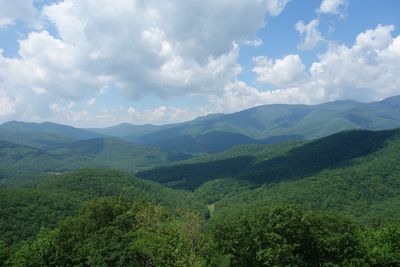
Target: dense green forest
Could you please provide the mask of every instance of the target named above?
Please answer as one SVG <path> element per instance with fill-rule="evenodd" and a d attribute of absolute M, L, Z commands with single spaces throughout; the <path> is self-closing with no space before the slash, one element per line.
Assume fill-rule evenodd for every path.
<path fill-rule="evenodd" d="M 212 219 L 208 222 L 192 211 L 183 210 L 176 214 L 161 206 L 141 201 L 131 202 L 123 197 L 99 198 L 85 203 L 78 214 L 60 221 L 54 229 L 42 229 L 34 238 L 10 247 L 0 241 L 0 259 L 2 266 L 344 266 L 398 266 L 400 262 L 400 225 L 387 225 L 376 227 L 363 225 L 338 215 L 313 213 L 294 206 L 278 205 L 267 207 L 262 206 L 242 212 L 236 212 L 223 219 Z"/>
<path fill-rule="evenodd" d="M 298 143 L 288 143 L 264 146 L 240 146 L 222 153 L 193 159 L 172 165 L 153 169 L 136 173 L 140 177 L 153 180 L 175 188 L 191 189 L 200 200 L 213 205 L 213 210 L 223 214 L 225 208 L 230 212 L 230 207 L 249 206 L 257 206 L 263 203 L 285 202 L 297 204 L 313 210 L 336 210 L 364 222 L 381 220 L 400 221 L 400 212 L 397 207 L 400 203 L 400 168 L 398 163 L 400 159 L 400 130 L 391 130 L 375 132 L 359 130 L 340 133 L 310 142 Z"/>
<path fill-rule="evenodd" d="M 25 176 L 31 177 L 33 174 L 44 173 L 62 173 L 82 168 L 107 168 L 131 172 L 146 168 L 189 158 L 190 155 L 178 152 L 170 152 L 154 147 L 147 147 L 130 143 L 117 138 L 94 138 L 96 139 L 81 140 L 66 144 L 49 147 L 44 149 L 18 144 L 0 140 L 0 179 Z"/>
<path fill-rule="evenodd" d="M 125 171 L 133 170 L 139 158 L 148 155 L 160 155 L 160 148 L 132 147 L 119 139 L 103 138 L 75 141 L 66 145 L 43 149 L 1 141 L 1 168 L 3 176 L 0 183 L 0 266 L 400 266 L 400 164 L 400 130 L 371 131 L 357 130 L 343 132 L 311 141 L 292 141 L 269 145 L 251 144 L 237 146 L 220 153 L 198 156 L 157 167 L 170 161 L 146 162 L 146 167 L 135 173 Z M 42 167 L 65 154 L 89 155 L 75 160 L 81 164 L 63 173 L 44 172 Z M 96 158 L 114 165 L 102 164 L 91 166 Z M 24 168 L 32 171 L 21 174 Z M 53 166 L 64 166 L 57 161 Z M 93 168 L 78 169 L 87 165 Z"/>

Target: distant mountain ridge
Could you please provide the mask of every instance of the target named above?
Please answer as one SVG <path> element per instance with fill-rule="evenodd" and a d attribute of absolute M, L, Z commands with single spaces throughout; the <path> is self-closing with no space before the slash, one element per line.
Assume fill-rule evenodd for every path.
<path fill-rule="evenodd" d="M 276 143 L 281 141 L 315 139 L 345 130 L 357 129 L 382 130 L 400 127 L 400 95 L 377 102 L 367 103 L 361 103 L 354 101 L 337 101 L 316 105 L 295 105 L 277 104 L 260 106 L 230 114 L 206 117 L 201 120 L 194 120 L 189 122 L 178 124 L 173 127 L 164 128 L 144 135 L 138 138 L 137 142 L 147 145 L 155 145 L 173 150 L 182 151 L 182 143 L 176 142 L 177 139 L 191 139 L 191 144 L 201 142 L 202 136 L 217 133 L 225 133 L 225 135 L 220 134 L 212 141 L 224 143 L 234 133 L 239 141 L 249 137 L 248 143 Z M 228 146 L 224 146 L 220 149 L 216 149 L 211 153 L 223 151 Z M 196 152 L 212 152 L 200 148 Z"/>
<path fill-rule="evenodd" d="M 377 102 L 367 103 L 362 103 L 350 100 L 340 100 L 317 105 L 302 105 L 276 104 L 260 106 L 229 114 L 212 114 L 186 122 L 166 125 L 136 125 L 125 123 L 110 127 L 102 128 L 81 129 L 48 122 L 43 123 L 9 122 L 0 125 L 0 140 L 46 149 L 82 140 L 111 136 L 121 138 L 126 141 L 147 146 L 152 146 L 177 152 L 192 153 L 218 153 L 239 144 L 267 144 L 293 140 L 305 140 L 319 138 L 345 130 L 355 129 L 382 130 L 400 127 L 400 96 L 395 96 Z"/>
<path fill-rule="evenodd" d="M 0 125 L 0 140 L 7 141 L 23 145 L 33 146 L 39 148 L 46 148 L 65 144 L 79 140 L 91 139 L 105 136 L 103 135 L 83 129 L 75 128 L 70 126 L 58 124 L 50 122 L 37 123 L 29 122 L 10 121 Z"/>

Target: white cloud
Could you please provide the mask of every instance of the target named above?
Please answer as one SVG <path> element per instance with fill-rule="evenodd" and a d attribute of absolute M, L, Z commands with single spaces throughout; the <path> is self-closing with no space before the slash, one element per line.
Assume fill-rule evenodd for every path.
<path fill-rule="evenodd" d="M 152 109 L 148 109 L 143 111 L 139 111 L 132 107 L 129 107 L 127 111 L 128 115 L 128 121 L 138 124 L 149 123 L 161 124 L 170 123 L 182 122 L 190 120 L 203 115 L 207 113 L 206 109 L 202 108 L 193 109 L 177 107 L 169 106 L 163 106 L 163 105 Z"/>
<path fill-rule="evenodd" d="M 281 59 L 277 59 L 274 61 L 265 57 L 261 56 L 254 58 L 255 68 L 254 66 L 253 70 L 257 75 L 256 80 L 260 82 L 265 83 L 271 84 L 279 87 L 290 86 L 288 85 L 298 84 L 306 78 L 305 67 L 298 55 L 288 55 Z"/>
<path fill-rule="evenodd" d="M 93 107 L 96 106 L 97 99 L 95 98 L 97 97 L 94 97 L 90 99 L 87 103 L 87 104 L 89 107 Z"/>
<path fill-rule="evenodd" d="M 33 4 L 32 0 L 0 0 L 0 28 L 6 27 L 6 26 L 14 24 L 18 20 L 23 21 L 29 25 L 38 28 L 39 24 L 36 18 L 37 14 L 37 11 Z"/>
<path fill-rule="evenodd" d="M 204 107 L 195 108 L 167 106 L 162 105 L 160 106 L 143 110 L 139 110 L 131 106 L 127 108 L 121 107 L 106 108 L 97 113 L 93 114 L 88 112 L 82 114 L 77 112 L 68 113 L 70 119 L 74 118 L 75 120 L 80 115 L 82 120 L 72 121 L 68 122 L 74 125 L 86 127 L 90 125 L 94 127 L 104 127 L 105 122 L 107 126 L 114 125 L 125 122 L 129 122 L 135 124 L 147 124 L 145 123 L 159 124 L 174 123 L 187 121 L 209 113 L 211 110 Z"/>
<path fill-rule="evenodd" d="M 284 0 L 248 0 L 196 1 L 176 0 L 172 1 L 88 0 L 63 0 L 43 7 L 39 15 L 30 1 L 24 0 L 7 1 L 0 0 L 0 27 L 14 23 L 17 19 L 22 19 L 31 24 L 39 17 L 47 25 L 52 23 L 58 33 L 56 37 L 45 30 L 33 32 L 19 42 L 18 56 L 11 58 L 5 56 L 0 52 L 0 101 L 9 103 L 3 105 L 0 114 L 2 120 L 16 117 L 27 120 L 34 118 L 50 118 L 48 114 L 72 102 L 79 103 L 115 87 L 124 95 L 134 100 L 143 95 L 165 98 L 190 94 L 221 94 L 225 85 L 234 82 L 241 71 L 241 66 L 237 63 L 240 45 L 245 45 L 247 40 L 253 40 L 253 45 L 259 45 L 259 41 L 255 36 L 258 30 L 265 26 L 265 17 L 278 15 L 283 9 L 288 1 Z M 91 115 L 84 113 L 77 115 L 59 112 L 69 118 Z M 89 101 L 89 106 L 95 103 Z"/>
<path fill-rule="evenodd" d="M 113 84 L 130 97 L 134 98 L 142 95 L 151 94 L 165 97 L 190 93 L 201 93 L 221 90 L 225 84 L 234 81 L 239 69 L 237 64 L 238 50 L 237 44 L 243 44 L 264 26 L 264 18 L 266 14 L 278 15 L 289 1 L 281 0 L 260 1 L 256 0 L 191 1 L 179 0 L 165 2 L 153 1 L 140 2 L 121 0 L 114 1 L 98 0 L 65 0 L 44 8 L 44 14 L 57 28 L 63 42 L 73 46 L 79 60 L 79 69 L 91 74 L 110 77 Z"/>
<path fill-rule="evenodd" d="M 348 0 L 322 0 L 320 7 L 317 9 L 317 13 L 328 14 L 340 15 L 342 17 L 346 16 L 346 14 L 348 6 Z"/>
<path fill-rule="evenodd" d="M 91 92 L 91 89 L 99 87 L 104 83 L 104 77 L 99 76 L 95 77 L 78 68 L 79 62 L 73 46 L 65 43 L 60 40 L 53 37 L 46 31 L 30 33 L 27 38 L 19 41 L 20 49 L 16 58 L 7 58 L 0 52 L 0 90 L 7 96 L 8 106 L 13 107 L 7 109 L 7 114 L 3 112 L 2 119 L 18 117 L 20 119 L 30 120 L 34 117 L 48 116 L 46 114 L 52 111 L 48 104 L 60 99 L 73 100 L 78 100 Z"/>
<path fill-rule="evenodd" d="M 258 47 L 262 45 L 263 43 L 263 41 L 261 39 L 257 37 L 258 38 L 250 39 L 245 41 L 245 44 L 249 46 Z"/>
<path fill-rule="evenodd" d="M 302 21 L 297 22 L 295 26 L 295 28 L 300 34 L 303 38 L 302 42 L 298 47 L 303 50 L 312 49 L 318 45 L 319 43 L 324 41 L 324 39 L 321 35 L 319 31 L 318 32 L 319 20 L 317 19 L 313 19 L 315 20 L 311 20 L 308 24 L 306 24 Z"/>
<path fill-rule="evenodd" d="M 378 25 L 375 29 L 366 31 L 358 35 L 355 43 L 351 48 L 344 45 L 332 45 L 325 54 L 320 55 L 320 60 L 311 65 L 310 71 L 314 81 L 325 88 L 328 99 L 355 99 L 365 101 L 380 99 L 389 96 L 400 93 L 400 60 L 400 36 L 393 37 L 391 33 L 394 29 L 393 25 L 386 26 Z"/>
<path fill-rule="evenodd" d="M 242 81 L 236 81 L 224 86 L 222 93 L 218 95 L 212 94 L 208 95 L 208 104 L 196 109 L 179 107 L 161 106 L 152 109 L 138 110 L 133 107 L 123 108 L 106 109 L 99 114 L 88 114 L 74 112 L 67 117 L 74 120 L 79 116 L 86 119 L 90 124 L 103 125 L 105 120 L 109 124 L 113 124 L 128 120 L 134 123 L 165 123 L 185 121 L 205 114 L 219 112 L 232 112 L 259 105 L 276 103 L 305 104 L 315 104 L 338 99 L 353 99 L 361 101 L 373 101 L 400 93 L 400 36 L 392 37 L 393 25 L 385 26 L 379 25 L 374 29 L 363 32 L 358 35 L 355 42 L 352 46 L 340 45 L 330 46 L 326 52 L 320 55 L 319 60 L 313 63 L 307 74 L 298 55 L 289 55 L 274 61 L 264 57 L 255 58 L 255 64 L 259 69 L 254 68 L 259 77 L 266 80 L 260 82 L 274 83 L 277 89 L 265 91 L 250 86 Z"/>
<path fill-rule="evenodd" d="M 51 118 L 52 121 L 58 121 L 67 122 L 72 125 L 86 126 L 83 122 L 90 120 L 89 112 L 85 110 L 78 110 L 80 111 L 73 110 L 69 104 L 67 106 L 63 105 L 62 104 L 57 102 L 50 105 L 49 107 L 52 115 Z"/>
<path fill-rule="evenodd" d="M 306 103 L 310 104 L 319 101 L 323 92 L 320 90 L 316 90 L 313 88 L 308 88 L 292 87 L 268 91 L 262 91 L 256 88 L 252 87 L 241 81 L 240 81 L 227 85 L 224 89 L 224 93 L 222 97 L 212 96 L 209 97 L 209 102 L 213 105 L 216 112 L 233 112 L 260 105 L 278 103 L 294 104 L 301 103 Z"/>
<path fill-rule="evenodd" d="M 301 76 L 302 64 L 300 58 L 294 54 L 274 61 L 261 57 L 255 60 L 255 66 L 253 70 L 257 75 L 259 81 L 275 85 L 279 89 L 269 92 L 261 92 L 254 88 L 241 86 L 241 91 L 237 86 L 227 91 L 227 98 L 232 100 L 223 100 L 229 103 L 246 103 L 251 101 L 268 103 L 272 100 L 277 102 L 281 101 L 290 103 L 294 101 L 300 103 L 318 103 L 340 99 L 352 99 L 362 101 L 375 101 L 394 95 L 400 94 L 400 47 L 400 36 L 391 36 L 395 26 L 390 25 L 386 26 L 378 25 L 375 29 L 371 29 L 359 34 L 356 39 L 355 43 L 351 46 L 331 44 L 327 51 L 319 56 L 319 60 L 311 65 L 307 76 Z M 291 81 L 285 87 L 285 82 L 292 80 L 285 77 L 296 77 L 296 73 L 303 78 Z M 254 100 L 245 101 L 250 98 Z"/>
<path fill-rule="evenodd" d="M 279 15 L 285 7 L 286 5 L 290 0 L 271 0 L 266 2 L 267 10 L 270 15 L 275 16 Z"/>
<path fill-rule="evenodd" d="M 0 90 L 0 116 L 7 116 L 14 113 L 15 111 L 15 102 L 11 100 L 4 90 Z"/>

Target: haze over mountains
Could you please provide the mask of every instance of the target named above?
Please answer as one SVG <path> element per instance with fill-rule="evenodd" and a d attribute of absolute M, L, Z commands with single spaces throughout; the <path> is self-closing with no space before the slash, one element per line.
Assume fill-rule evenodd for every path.
<path fill-rule="evenodd" d="M 134 125 L 126 123 L 101 129 L 80 129 L 48 122 L 43 123 L 7 122 L 0 126 L 0 140 L 46 149 L 64 145 L 80 140 L 86 140 L 96 138 L 117 137 L 128 142 L 186 153 L 214 153 L 222 151 L 239 144 L 261 144 L 276 143 L 281 141 L 314 139 L 332 134 L 343 130 L 358 129 L 380 130 L 400 127 L 400 96 L 394 96 L 378 102 L 364 103 L 353 101 L 337 101 L 316 105 L 265 105 L 230 114 L 213 114 L 183 123 L 158 126 L 154 125 Z"/>

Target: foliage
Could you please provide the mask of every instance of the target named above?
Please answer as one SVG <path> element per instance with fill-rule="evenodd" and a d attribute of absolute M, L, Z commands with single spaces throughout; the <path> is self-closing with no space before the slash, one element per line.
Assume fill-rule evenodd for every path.
<path fill-rule="evenodd" d="M 88 140 L 81 140 L 65 144 L 61 144 L 43 149 L 27 146 L 0 140 L 0 180 L 3 178 L 29 177 L 35 175 L 46 173 L 61 173 L 86 167 L 99 168 L 106 168 L 133 172 L 137 170 L 188 158 L 188 154 L 166 151 L 153 147 L 148 147 L 137 145 L 115 138 L 97 138 Z"/>
<path fill-rule="evenodd" d="M 43 192 L 32 189 L 4 189 L 0 188 L 0 239 L 10 244 L 24 240 L 35 235 L 42 226 L 53 227 L 57 224 L 59 220 L 75 213 L 80 206 L 80 202 L 65 195 L 56 194 L 47 192 Z"/>
<path fill-rule="evenodd" d="M 202 266 L 206 264 L 205 257 L 206 253 L 205 249 L 207 240 L 201 236 L 200 229 L 203 223 L 202 219 L 193 213 L 186 213 L 179 217 L 175 217 L 162 207 L 142 202 L 132 204 L 121 198 L 100 198 L 96 200 L 88 202 L 82 212 L 78 215 L 61 222 L 58 227 L 50 232 L 40 234 L 33 241 L 27 242 L 17 251 L 11 262 L 17 266 L 79 266 L 83 265 L 90 266 Z"/>
<path fill-rule="evenodd" d="M 399 243 L 399 225 L 369 228 L 335 214 L 314 213 L 292 205 L 278 205 L 257 208 L 235 213 L 222 220 L 217 218 L 208 223 L 196 214 L 188 211 L 175 215 L 164 207 L 144 202 L 129 202 L 125 197 L 98 198 L 87 202 L 79 214 L 61 221 L 54 230 L 43 230 L 32 240 L 24 242 L 11 253 L 1 255 L 6 255 L 6 265 L 15 266 L 396 266 L 400 263 L 398 255 Z M 0 252 L 4 251 L 4 247 L 0 246 Z"/>
<path fill-rule="evenodd" d="M 169 188 L 151 181 L 142 180 L 124 172 L 94 168 L 77 170 L 62 174 L 34 175 L 19 179 L 3 179 L 1 185 L 8 188 L 0 188 L 0 266 L 400 266 L 400 209 L 400 153 L 400 130 L 379 131 L 350 131 L 309 142 L 292 142 L 265 146 L 255 145 L 243 145 L 218 154 L 198 157 L 176 164 L 138 173 L 142 177 L 151 179 L 172 187 L 192 189 L 193 192 Z M 3 166 L 17 162 L 23 162 L 29 157 L 40 159 L 49 152 L 4 143 Z M 101 144 L 94 140 L 69 146 L 71 152 L 81 155 L 99 155 L 105 152 Z M 53 155 L 66 153 L 60 147 Z M 118 149 L 108 155 L 112 158 L 119 153 Z M 35 162 L 38 167 L 47 162 Z M 207 215 L 207 205 L 212 216 Z"/>
<path fill-rule="evenodd" d="M 248 210 L 213 222 L 212 233 L 218 248 L 221 252 L 230 255 L 232 266 L 396 266 L 400 263 L 398 254 L 399 248 L 399 226 L 391 227 L 385 227 L 375 230 L 362 226 L 355 222 L 334 214 L 321 214 L 311 213 L 297 207 L 285 205 L 279 206 L 265 207 Z"/>
<path fill-rule="evenodd" d="M 138 179 L 128 174 L 118 171 L 95 169 L 84 169 L 61 175 L 50 175 L 27 179 L 26 183 L 16 183 L 17 188 L 0 188 L 0 219 L 0 238 L 10 243 L 16 243 L 31 237 L 35 235 L 41 227 L 52 227 L 61 219 L 78 211 L 83 201 L 101 197 L 123 195 L 132 200 L 145 200 L 152 203 L 161 204 L 177 212 L 181 210 L 192 210 L 204 216 L 207 212 L 206 207 L 189 192 L 167 188 L 152 182 Z M 29 187 L 24 189 L 19 188 L 23 186 Z"/>

